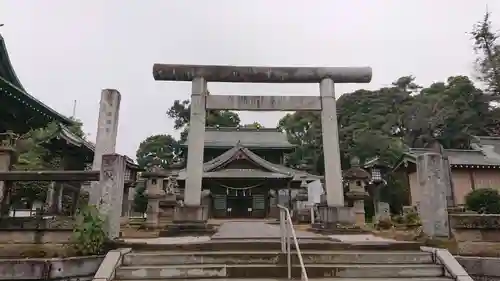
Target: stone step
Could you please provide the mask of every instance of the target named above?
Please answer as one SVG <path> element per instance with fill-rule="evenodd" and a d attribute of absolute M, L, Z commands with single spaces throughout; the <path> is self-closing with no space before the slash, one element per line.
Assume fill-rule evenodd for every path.
<path fill-rule="evenodd" d="M 236 265 L 218 265 L 214 264 L 196 265 L 185 265 L 153 266 L 154 265 L 143 266 L 122 266 L 116 270 L 116 279 L 124 280 L 145 279 L 143 280 L 190 278 L 283 278 L 287 276 L 287 265 L 281 265 L 258 264 Z M 364 278 L 364 277 L 393 278 L 430 277 L 439 277 L 444 276 L 443 266 L 431 264 L 388 264 L 380 265 L 366 264 L 362 265 L 346 264 L 311 264 L 306 266 L 308 277 L 312 278 L 325 277 Z M 298 278 L 302 275 L 300 266 L 292 266 L 292 276 Z"/>
<path fill-rule="evenodd" d="M 262 264 L 286 264 L 287 260 L 287 255 L 277 251 L 235 252 L 219 251 L 221 252 L 144 252 L 130 253 L 124 256 L 123 265 L 169 265 L 192 264 L 253 264 L 257 263 Z M 305 264 L 321 263 L 322 264 L 334 264 L 338 263 L 343 264 L 433 264 L 433 259 L 432 254 L 427 252 L 381 251 L 305 251 L 301 253 Z M 292 264 L 299 264 L 298 258 L 296 253 L 292 253 Z"/>
<path fill-rule="evenodd" d="M 218 239 L 205 242 L 182 244 L 143 243 L 135 242 L 116 241 L 113 243 L 115 248 L 131 248 L 138 251 L 155 251 L 159 250 L 168 251 L 244 251 L 268 251 L 273 250 L 277 251 L 281 250 L 281 245 L 279 239 Z M 299 239 L 300 247 L 301 251 L 310 250 L 335 250 L 339 251 L 346 250 L 369 250 L 384 251 L 388 250 L 393 251 L 419 251 L 421 244 L 413 242 L 401 241 L 389 242 L 383 241 L 341 242 L 329 240 L 307 239 Z M 292 248 L 295 248 L 292 242 Z"/>
<path fill-rule="evenodd" d="M 342 278 L 309 278 L 309 280 L 314 281 L 388 281 L 387 278 Z M 409 278 L 391 278 L 390 281 L 453 281 L 453 278 L 443 277 L 413 277 Z M 288 278 L 217 278 L 216 281 L 289 281 Z M 132 281 L 144 281 L 144 279 L 115 279 L 115 281 L 125 281 L 123 280 Z M 169 281 L 174 280 L 167 278 L 162 278 L 153 280 L 160 281 Z M 207 281 L 207 279 L 197 279 L 193 278 L 188 281 Z"/>

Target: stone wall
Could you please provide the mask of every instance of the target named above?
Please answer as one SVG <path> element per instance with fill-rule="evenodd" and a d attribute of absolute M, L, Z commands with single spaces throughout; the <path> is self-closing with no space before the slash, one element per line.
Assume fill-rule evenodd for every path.
<path fill-rule="evenodd" d="M 458 249 L 458 255 L 491 257 L 496 257 L 500 256 L 500 215 L 494 214 L 452 214 L 450 217 L 450 224 L 453 235 L 457 243 Z"/>
<path fill-rule="evenodd" d="M 456 256 L 457 261 L 461 264 L 470 276 L 476 281 L 500 281 L 500 258 L 475 257 Z"/>
<path fill-rule="evenodd" d="M 0 280 L 76 280 L 83 281 L 92 280 L 94 275 L 102 262 L 105 256 L 89 256 L 87 257 L 55 258 L 51 259 L 0 259 Z"/>
<path fill-rule="evenodd" d="M 65 244 L 69 243 L 73 232 L 72 230 L 60 229 L 33 230 L 31 229 L 11 229 L 9 230 L 0 230 L 0 244 L 44 244 L 48 243 L 57 244 Z"/>

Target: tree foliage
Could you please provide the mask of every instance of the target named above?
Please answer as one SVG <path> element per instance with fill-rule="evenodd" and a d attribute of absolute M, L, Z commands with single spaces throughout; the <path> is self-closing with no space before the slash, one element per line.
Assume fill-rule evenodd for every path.
<path fill-rule="evenodd" d="M 475 24 L 471 33 L 475 51 L 478 56 L 476 60 L 476 65 L 479 79 L 485 83 L 488 93 L 496 97 L 500 97 L 500 49 L 497 40 L 498 40 L 498 36 L 497 32 L 493 30 L 492 23 L 490 19 L 491 13 L 486 12 L 482 20 Z"/>
<path fill-rule="evenodd" d="M 150 168 L 154 166 L 159 167 L 166 169 L 177 160 L 180 152 L 179 148 L 179 144 L 177 140 L 170 135 L 154 135 L 147 138 L 143 141 L 140 144 L 136 154 L 138 165 L 142 168 Z"/>
<path fill-rule="evenodd" d="M 60 124 L 53 122 L 42 128 L 34 129 L 25 134 L 18 137 L 16 144 L 16 154 L 17 160 L 13 168 L 16 170 L 53 170 L 61 168 L 61 163 L 62 155 L 58 152 L 51 151 L 48 147 L 51 142 L 60 134 L 62 129 Z M 48 187 L 49 183 L 45 182 L 15 182 L 13 188 L 12 201 L 21 206 L 31 208 L 32 203 L 36 201 L 43 201 Z M 76 135 L 80 137 L 84 138 L 85 136 L 82 130 L 82 123 L 75 119 L 74 123 L 67 128 Z"/>

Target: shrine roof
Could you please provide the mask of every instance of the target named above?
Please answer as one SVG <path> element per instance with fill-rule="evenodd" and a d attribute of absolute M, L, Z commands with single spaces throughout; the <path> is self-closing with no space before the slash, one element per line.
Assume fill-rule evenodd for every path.
<path fill-rule="evenodd" d="M 226 127 L 222 127 L 218 128 L 214 127 L 207 127 L 205 131 L 205 147 L 210 148 L 230 148 L 239 143 L 244 147 L 256 149 L 285 149 L 290 150 L 294 148 L 294 145 L 290 144 L 285 133 L 282 132 L 275 128 L 248 128 Z M 182 145 L 187 146 L 187 141 Z"/>
<path fill-rule="evenodd" d="M 4 38 L 0 34 L 0 97 L 16 100 L 19 107 L 24 107 L 30 110 L 31 115 L 43 117 L 41 118 L 31 118 L 30 122 L 31 122 L 33 126 L 42 127 L 51 121 L 57 121 L 67 125 L 74 123 L 71 119 L 57 112 L 34 97 L 27 93 L 16 74 L 10 60 Z M 30 116 L 24 116 L 28 120 Z"/>
<path fill-rule="evenodd" d="M 60 129 L 58 133 L 55 138 L 64 140 L 67 143 L 72 145 L 72 146 L 81 148 L 88 153 L 88 161 L 91 162 L 93 161 L 95 149 L 95 145 L 91 142 L 84 139 L 78 136 L 71 132 L 69 128 L 63 125 L 59 124 Z M 126 163 L 127 166 L 132 169 L 139 169 L 139 166 L 135 163 L 133 159 L 125 155 Z"/>
<path fill-rule="evenodd" d="M 232 178 L 236 177 L 241 178 L 253 178 L 257 177 L 272 178 L 289 178 L 295 181 L 303 181 L 301 180 L 312 181 L 324 178 L 323 177 L 310 174 L 306 172 L 294 169 L 278 164 L 272 163 L 260 157 L 249 149 L 238 143 L 237 145 L 215 158 L 203 164 L 203 170 L 204 174 L 203 177 L 221 177 Z M 240 170 L 228 169 L 216 170 L 224 165 L 233 161 L 238 153 L 244 154 L 248 160 L 253 162 L 264 169 L 264 171 L 254 169 Z M 187 174 L 186 169 L 179 170 L 179 180 L 185 180 Z"/>
<path fill-rule="evenodd" d="M 444 149 L 443 154 L 448 157 L 450 164 L 453 168 L 500 168 L 500 154 L 496 155 L 493 153 L 487 153 L 488 146 L 473 145 L 473 149 L 466 150 L 462 149 Z M 409 163 L 416 164 L 416 158 L 421 154 L 432 152 L 432 149 L 420 148 L 410 148 L 408 152 L 405 153 L 395 166 L 394 170 L 398 168 L 403 164 L 406 165 Z M 500 137 L 498 140 L 498 148 L 500 151 Z"/>

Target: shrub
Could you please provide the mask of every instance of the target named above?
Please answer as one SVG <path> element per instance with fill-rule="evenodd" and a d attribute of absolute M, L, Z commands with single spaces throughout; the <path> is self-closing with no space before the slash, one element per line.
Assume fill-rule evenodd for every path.
<path fill-rule="evenodd" d="M 376 227 L 377 229 L 382 230 L 387 230 L 392 228 L 393 227 L 393 223 L 390 218 L 386 218 L 388 219 L 382 219 L 377 222 Z"/>
<path fill-rule="evenodd" d="M 500 214 L 500 195 L 497 190 L 487 188 L 483 189 L 478 189 L 473 191 L 468 194 L 465 199 L 467 208 L 470 210 L 480 213 L 496 214 Z"/>
<path fill-rule="evenodd" d="M 72 244 L 73 250 L 79 255 L 97 255 L 105 253 L 106 249 L 107 236 L 104 227 L 104 221 L 101 217 L 98 209 L 94 206 L 89 205 L 79 209 L 76 218 L 76 223 L 73 231 Z"/>

